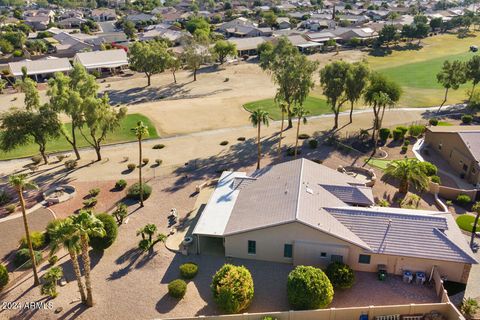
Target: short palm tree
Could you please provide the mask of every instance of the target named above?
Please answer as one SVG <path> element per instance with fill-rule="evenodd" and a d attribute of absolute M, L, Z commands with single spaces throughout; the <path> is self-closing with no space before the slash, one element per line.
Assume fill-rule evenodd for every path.
<path fill-rule="evenodd" d="M 16 190 L 19 200 L 22 212 L 22 214 L 27 243 L 29 251 L 32 267 L 34 278 L 34 285 L 39 285 L 39 279 L 37 269 L 36 262 L 31 240 L 30 235 L 29 227 L 26 214 L 26 209 L 25 200 L 23 195 L 23 191 L 27 189 L 38 189 L 37 185 L 32 182 L 27 181 L 27 175 L 23 174 L 9 176 L 9 184 Z"/>
<path fill-rule="evenodd" d="M 90 258 L 88 253 L 89 247 L 89 236 L 96 236 L 101 237 L 105 236 L 105 230 L 103 224 L 99 219 L 94 216 L 93 212 L 86 210 L 81 210 L 78 215 L 72 216 L 72 223 L 74 227 L 76 232 L 80 238 L 80 240 L 82 251 L 82 257 L 84 268 L 85 278 L 85 282 L 87 294 L 86 304 L 89 308 L 93 306 L 93 298 L 91 281 L 90 274 Z"/>
<path fill-rule="evenodd" d="M 44 274 L 43 278 L 44 282 L 42 286 L 41 291 L 42 294 L 47 295 L 53 298 L 55 298 L 58 294 L 57 290 L 56 289 L 58 281 L 63 277 L 63 271 L 61 267 L 52 267 Z"/>
<path fill-rule="evenodd" d="M 298 142 L 299 139 L 300 125 L 302 121 L 305 125 L 307 123 L 307 119 L 306 117 L 309 113 L 308 109 L 307 111 L 303 106 L 298 106 L 293 108 L 293 114 L 297 119 L 297 126 L 296 139 L 294 153 L 294 157 L 297 158 Z"/>
<path fill-rule="evenodd" d="M 278 154 L 280 158 L 281 156 L 281 148 L 282 138 L 284 127 L 285 113 L 286 115 L 287 109 L 287 105 L 285 102 L 281 102 L 279 105 L 279 106 L 281 110 L 282 119 L 281 120 L 281 127 L 279 139 L 278 150 Z"/>
<path fill-rule="evenodd" d="M 144 205 L 143 196 L 144 198 L 143 191 L 143 186 L 144 188 L 142 177 L 142 140 L 149 135 L 148 127 L 141 121 L 138 121 L 136 127 L 131 130 L 134 131 L 134 132 L 139 144 L 139 178 L 140 200 L 140 206 L 143 207 Z"/>
<path fill-rule="evenodd" d="M 54 227 L 47 230 L 50 238 L 51 254 L 55 253 L 61 246 L 68 251 L 73 267 L 82 301 L 84 304 L 87 301 L 85 291 L 85 287 L 82 281 L 80 268 L 78 260 L 78 254 L 81 250 L 80 243 L 80 238 L 70 218 L 67 218 L 54 225 Z"/>
<path fill-rule="evenodd" d="M 260 108 L 253 111 L 250 116 L 250 120 L 253 126 L 257 127 L 257 148 L 258 154 L 257 165 L 257 169 L 260 169 L 261 151 L 261 145 L 260 136 L 261 128 L 261 124 L 267 125 L 268 126 L 269 125 L 268 112 L 264 111 L 264 110 Z"/>
<path fill-rule="evenodd" d="M 411 183 L 417 190 L 423 190 L 428 187 L 429 179 L 422 166 L 420 161 L 416 159 L 404 159 L 400 160 L 395 160 L 389 163 L 386 168 L 384 174 L 385 178 L 393 178 L 399 180 L 400 183 L 399 188 L 399 192 L 404 194 L 408 193 L 409 188 Z"/>

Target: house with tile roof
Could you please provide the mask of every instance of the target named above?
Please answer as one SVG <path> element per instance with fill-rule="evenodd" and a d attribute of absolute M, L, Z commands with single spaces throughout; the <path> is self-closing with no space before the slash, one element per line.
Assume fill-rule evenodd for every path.
<path fill-rule="evenodd" d="M 376 272 L 379 265 L 385 265 L 389 273 L 402 274 L 404 270 L 430 272 L 435 268 L 451 281 L 467 283 L 471 265 L 477 262 L 465 238 L 449 213 L 418 210 L 375 207 L 372 190 L 354 177 L 305 159 L 298 159 L 257 170 L 251 175 L 241 172 L 224 172 L 200 217 L 193 232 L 196 243 L 196 249 L 200 254 L 212 247 L 222 248 L 226 257 L 272 261 L 300 265 L 310 265 L 325 267 L 333 261 L 342 261 L 358 271 Z"/>

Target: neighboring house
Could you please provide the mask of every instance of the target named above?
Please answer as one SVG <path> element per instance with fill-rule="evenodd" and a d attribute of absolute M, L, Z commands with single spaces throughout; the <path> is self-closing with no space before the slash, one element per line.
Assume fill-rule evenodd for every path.
<path fill-rule="evenodd" d="M 152 22 L 157 21 L 157 17 L 154 15 L 143 13 L 136 13 L 134 14 L 128 14 L 125 18 L 124 17 L 125 21 L 130 21 L 133 23 L 138 24 L 147 23 L 147 24 Z"/>
<path fill-rule="evenodd" d="M 227 22 L 221 23 L 223 24 L 218 25 L 216 30 L 223 33 L 227 33 L 227 29 L 233 29 L 240 26 L 245 27 L 257 27 L 258 25 L 250 20 L 244 17 L 240 17 L 233 20 Z"/>
<path fill-rule="evenodd" d="M 147 27 L 145 31 L 139 35 L 139 41 L 147 41 L 159 38 L 164 38 L 170 40 L 174 44 L 179 45 L 181 38 L 189 35 L 186 32 L 173 29 L 172 26 L 165 24 L 160 24 Z"/>
<path fill-rule="evenodd" d="M 374 207 L 374 198 L 371 189 L 355 178 L 306 159 L 298 159 L 257 170 L 250 176 L 243 172 L 224 172 L 193 230 L 197 252 L 201 254 L 206 249 L 218 248 L 228 257 L 270 261 L 300 265 L 312 265 L 324 268 L 333 261 L 344 262 L 357 271 L 377 272 L 379 265 L 385 265 L 389 273 L 402 274 L 404 270 L 430 272 L 435 268 L 449 280 L 463 283 L 467 282 L 472 264 L 478 264 L 464 236 L 450 213 L 408 209 Z"/>
<path fill-rule="evenodd" d="M 40 15 L 38 16 L 28 16 L 24 18 L 24 20 L 25 24 L 29 25 L 32 29 L 42 31 L 47 29 L 50 22 L 54 19 L 50 17 L 45 15 Z"/>
<path fill-rule="evenodd" d="M 92 10 L 91 14 L 91 18 L 95 21 L 99 22 L 116 20 L 117 19 L 117 15 L 114 9 L 104 8 L 100 8 Z"/>
<path fill-rule="evenodd" d="M 85 19 L 78 17 L 71 17 L 60 20 L 56 24 L 59 26 L 63 28 L 79 28 L 82 24 L 86 23 L 86 19 Z"/>
<path fill-rule="evenodd" d="M 320 31 L 322 32 L 306 33 L 305 35 L 309 41 L 312 41 L 318 43 L 322 43 L 322 44 L 330 40 L 338 40 L 342 39 L 329 31 Z"/>
<path fill-rule="evenodd" d="M 300 52 L 305 53 L 313 53 L 318 51 L 322 46 L 322 44 L 317 42 L 307 40 L 304 36 L 300 35 L 289 35 L 291 36 L 287 36 L 288 40 L 295 46 L 299 49 Z"/>
<path fill-rule="evenodd" d="M 332 29 L 336 27 L 336 23 L 334 20 L 328 19 L 307 19 L 309 20 L 302 21 L 300 25 L 302 28 L 307 29 L 313 31 L 317 31 L 325 29 Z"/>
<path fill-rule="evenodd" d="M 355 38 L 363 40 L 368 40 L 373 39 L 378 37 L 378 33 L 374 30 L 373 29 L 368 27 L 363 27 L 365 28 L 337 28 L 330 31 L 342 40 L 347 41 L 353 38 Z"/>
<path fill-rule="evenodd" d="M 425 136 L 425 145 L 439 153 L 450 165 L 458 176 L 475 185 L 480 187 L 480 126 L 431 126 L 426 129 Z"/>
<path fill-rule="evenodd" d="M 25 60 L 17 62 L 12 62 L 8 63 L 8 69 L 10 74 L 16 79 L 20 79 L 23 75 L 22 68 L 25 67 L 27 71 L 27 75 L 33 78 L 38 82 L 40 82 L 54 75 L 54 73 L 59 72 L 68 73 L 72 68 L 71 64 L 67 58 L 61 58 L 47 57 L 47 58 L 36 60 Z"/>
<path fill-rule="evenodd" d="M 109 50 L 77 53 L 74 58 L 73 63 L 79 63 L 85 67 L 89 71 L 96 70 L 100 72 L 105 71 L 111 72 L 128 67 L 128 60 L 127 55 L 125 50 L 119 49 L 112 49 L 114 50 Z"/>
<path fill-rule="evenodd" d="M 271 36 L 273 32 L 274 31 L 270 28 L 261 28 L 254 26 L 237 26 L 235 27 L 229 28 L 225 30 L 225 34 L 227 38 L 233 37 L 240 38 L 258 37 L 263 36 Z"/>
<path fill-rule="evenodd" d="M 279 29 L 290 29 L 291 27 L 290 19 L 287 17 L 278 17 L 276 21 Z"/>
<path fill-rule="evenodd" d="M 81 39 L 80 36 L 82 34 L 70 34 L 63 32 L 56 34 L 54 34 L 52 38 L 58 42 L 56 44 L 52 43 L 55 49 L 56 53 L 68 56 L 72 56 L 79 52 L 89 50 L 89 51 L 94 49 L 94 45 L 85 41 L 87 39 Z M 90 40 L 96 37 L 90 36 L 89 37 Z"/>
<path fill-rule="evenodd" d="M 228 42 L 236 44 L 237 54 L 240 58 L 241 57 L 245 55 L 249 56 L 256 55 L 258 46 L 259 45 L 269 40 L 271 40 L 271 38 L 263 37 L 253 37 L 249 38 L 231 38 L 227 40 Z"/>

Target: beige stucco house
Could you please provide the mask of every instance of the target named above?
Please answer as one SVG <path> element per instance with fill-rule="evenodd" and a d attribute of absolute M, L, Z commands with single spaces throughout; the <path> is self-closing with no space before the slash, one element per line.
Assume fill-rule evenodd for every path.
<path fill-rule="evenodd" d="M 480 157 L 480 126 L 431 126 L 426 129 L 425 138 L 425 145 L 436 151 L 446 160 L 459 176 L 474 185 L 480 185 L 480 167 L 479 163 Z"/>
<path fill-rule="evenodd" d="M 435 268 L 450 280 L 466 283 L 471 266 L 477 262 L 466 240 L 450 214 L 438 212 L 375 207 L 372 191 L 356 178 L 305 159 L 299 159 L 260 169 L 250 176 L 242 172 L 224 172 L 221 177 L 194 230 L 197 249 L 200 254 L 216 246 L 224 251 L 225 256 L 303 265 L 327 266 L 331 261 L 342 261 L 350 265 L 354 270 L 376 272 L 379 264 L 386 265 L 389 273 L 402 274 L 403 270 L 431 272 Z"/>

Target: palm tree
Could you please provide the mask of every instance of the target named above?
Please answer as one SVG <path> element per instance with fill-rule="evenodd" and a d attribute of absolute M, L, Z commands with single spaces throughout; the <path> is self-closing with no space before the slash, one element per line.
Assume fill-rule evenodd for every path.
<path fill-rule="evenodd" d="M 139 145 L 139 178 L 140 200 L 140 206 L 143 207 L 144 205 L 143 200 L 144 194 L 143 196 L 143 191 L 142 170 L 142 142 L 143 138 L 148 137 L 149 133 L 148 128 L 146 125 L 144 125 L 142 121 L 138 121 L 136 127 L 131 130 L 134 131 L 134 132 L 137 138 Z"/>
<path fill-rule="evenodd" d="M 18 174 L 9 176 L 9 183 L 17 192 L 22 212 L 23 220 L 26 236 L 27 243 L 32 264 L 32 268 L 34 277 L 34 286 L 39 285 L 39 281 L 36 263 L 35 257 L 30 236 L 30 233 L 27 219 L 26 214 L 25 200 L 22 192 L 26 189 L 38 189 L 37 185 L 32 182 L 27 181 L 25 174 Z"/>
<path fill-rule="evenodd" d="M 416 189 L 422 190 L 428 188 L 429 179 L 422 166 L 420 161 L 416 159 L 404 159 L 400 160 L 395 160 L 389 163 L 386 168 L 384 174 L 385 178 L 392 178 L 400 180 L 399 192 L 405 194 L 409 191 L 410 184 L 413 184 Z"/>
<path fill-rule="evenodd" d="M 261 145 L 260 138 L 261 126 L 262 122 L 263 124 L 268 126 L 269 125 L 268 112 L 264 111 L 264 110 L 260 108 L 253 111 L 250 116 L 250 120 L 253 126 L 256 126 L 258 130 L 257 137 L 257 148 L 258 152 L 257 169 L 260 169 L 261 151 Z"/>
<path fill-rule="evenodd" d="M 294 152 L 294 156 L 296 159 L 297 155 L 297 152 L 299 136 L 300 126 L 301 121 L 305 124 L 307 123 L 307 119 L 306 117 L 309 113 L 308 109 L 307 111 L 303 106 L 297 106 L 299 107 L 294 107 L 293 111 L 293 115 L 298 118 L 297 119 L 297 125 L 296 140 Z"/>
<path fill-rule="evenodd" d="M 75 229 L 75 232 L 79 235 L 82 251 L 82 257 L 84 268 L 85 278 L 85 282 L 87 294 L 86 304 L 89 308 L 93 306 L 93 298 L 91 282 L 90 275 L 90 258 L 88 253 L 89 247 L 89 236 L 96 236 L 101 237 L 105 236 L 105 230 L 102 222 L 97 218 L 94 215 L 91 211 L 87 210 L 81 210 L 78 215 L 72 216 L 72 223 Z"/>
<path fill-rule="evenodd" d="M 81 297 L 82 302 L 86 303 L 85 287 L 82 281 L 80 268 L 78 260 L 78 254 L 81 250 L 80 245 L 80 239 L 70 218 L 62 220 L 52 228 L 47 230 L 50 238 L 51 254 L 52 254 L 58 250 L 61 245 L 68 251 L 73 267 L 74 272 L 76 277 L 79 290 Z"/>
<path fill-rule="evenodd" d="M 472 230 L 470 246 L 473 247 L 476 234 L 477 227 L 478 221 L 480 217 L 480 202 L 476 202 L 472 207 L 472 211 L 476 212 L 476 216 L 474 222 Z"/>
<path fill-rule="evenodd" d="M 281 110 L 281 114 L 282 118 L 281 123 L 281 127 L 279 140 L 278 149 L 278 154 L 280 158 L 281 156 L 281 150 L 282 136 L 284 128 L 284 123 L 285 115 L 287 111 L 287 104 L 283 102 L 279 104 L 279 106 Z"/>

